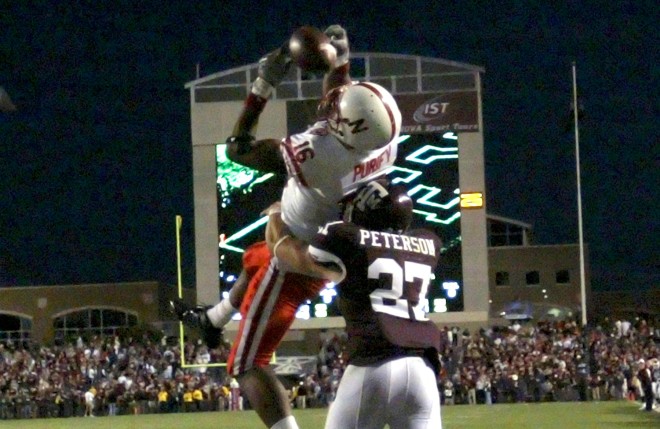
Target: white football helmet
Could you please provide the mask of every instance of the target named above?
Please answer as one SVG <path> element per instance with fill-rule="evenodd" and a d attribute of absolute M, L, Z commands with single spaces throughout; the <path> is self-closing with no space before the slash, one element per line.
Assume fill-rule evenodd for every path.
<path fill-rule="evenodd" d="M 381 86 L 371 82 L 359 82 L 341 86 L 330 91 L 319 106 L 320 114 L 328 120 L 330 133 L 334 135 L 344 146 L 362 152 L 373 150 L 384 146 L 399 136 L 402 118 L 396 102 L 390 92 Z"/>

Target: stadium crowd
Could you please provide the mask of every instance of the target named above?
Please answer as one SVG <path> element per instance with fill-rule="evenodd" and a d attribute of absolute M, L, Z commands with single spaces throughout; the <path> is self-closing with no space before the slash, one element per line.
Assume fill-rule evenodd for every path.
<path fill-rule="evenodd" d="M 443 404 L 490 404 L 506 402 L 597 400 L 641 400 L 645 393 L 640 371 L 647 367 L 653 381 L 653 394 L 660 400 L 660 350 L 658 346 L 660 326 L 655 330 L 643 320 L 636 323 L 620 321 L 585 330 L 574 322 L 553 322 L 496 327 L 472 333 L 455 328 L 444 328 L 447 340 L 441 354 L 444 365 L 438 381 Z M 138 335 L 92 336 L 86 340 L 81 336 L 61 344 L 26 347 L 9 343 L 0 344 L 0 419 L 112 415 L 125 414 L 236 410 L 250 407 L 242 400 L 236 380 L 228 377 L 222 367 L 182 368 L 180 346 L 143 333 Z M 295 407 L 324 407 L 331 403 L 345 367 L 342 335 L 330 335 L 321 343 L 316 373 L 303 375 L 291 385 L 291 399 Z M 184 349 L 185 361 L 198 364 L 224 362 L 229 351 L 226 346 L 211 351 L 199 342 L 187 342 Z"/>

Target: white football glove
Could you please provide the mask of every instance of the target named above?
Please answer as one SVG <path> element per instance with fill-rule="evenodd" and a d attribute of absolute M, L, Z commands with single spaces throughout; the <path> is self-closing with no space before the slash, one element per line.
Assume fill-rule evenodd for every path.
<path fill-rule="evenodd" d="M 287 49 L 283 46 L 272 51 L 267 54 L 259 60 L 258 69 L 258 76 L 263 79 L 274 87 L 279 84 L 287 73 L 292 63 L 292 62 Z"/>
<path fill-rule="evenodd" d="M 329 39 L 333 47 L 335 47 L 337 54 L 337 58 L 335 63 L 335 67 L 339 67 L 349 62 L 349 44 L 346 31 L 344 28 L 336 24 L 326 28 L 324 32 Z"/>
<path fill-rule="evenodd" d="M 251 92 L 264 98 L 269 98 L 272 92 L 273 88 L 277 86 L 283 79 L 286 75 L 292 63 L 286 44 L 281 47 L 274 50 L 263 56 L 258 63 L 258 78 L 253 82 Z"/>

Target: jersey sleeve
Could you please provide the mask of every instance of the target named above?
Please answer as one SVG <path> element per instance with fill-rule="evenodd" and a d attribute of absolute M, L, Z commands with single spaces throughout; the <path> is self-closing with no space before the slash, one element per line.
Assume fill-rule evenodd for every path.
<path fill-rule="evenodd" d="M 341 270 L 342 274 L 342 280 L 346 275 L 346 269 L 345 258 L 349 257 L 347 250 L 353 247 L 351 243 L 355 240 L 356 226 L 340 221 L 327 223 L 317 234 L 309 246 L 309 254 L 314 259 L 317 264 L 336 269 Z"/>

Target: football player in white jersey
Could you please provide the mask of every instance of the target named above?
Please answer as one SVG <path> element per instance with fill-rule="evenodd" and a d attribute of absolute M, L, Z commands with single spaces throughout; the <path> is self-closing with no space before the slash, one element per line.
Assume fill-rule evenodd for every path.
<path fill-rule="evenodd" d="M 375 180 L 361 187 L 354 199 L 347 203 L 343 221 L 328 223 L 309 244 L 288 236 L 280 219 L 273 216 L 267 231 L 268 243 L 280 265 L 311 276 L 322 277 L 338 283 L 338 305 L 346 322 L 348 363 L 326 421 L 326 429 L 383 429 L 387 423 L 391 429 L 441 429 L 440 400 L 436 381 L 439 368 L 440 332 L 431 320 L 427 319 L 423 308 L 432 274 L 439 260 L 441 243 L 437 235 L 427 230 L 406 231 L 412 219 L 412 202 L 404 188 L 388 186 L 384 180 Z"/>
<path fill-rule="evenodd" d="M 346 33 L 342 27 L 334 25 L 325 30 L 337 52 L 335 66 L 324 75 L 323 97 L 319 107 L 319 121 L 303 132 L 283 139 L 254 139 L 256 125 L 273 89 L 282 80 L 291 64 L 285 44 L 260 60 L 258 74 L 231 136 L 227 141 L 227 156 L 235 162 L 263 171 L 286 172 L 288 176 L 281 198 L 281 217 L 290 234 L 304 241 L 311 240 L 322 225 L 339 217 L 338 202 L 361 183 L 383 174 L 395 161 L 402 116 L 392 96 L 385 88 L 370 82 L 351 82 L 349 71 L 349 51 Z M 240 299 L 241 323 L 228 360 L 228 372 L 236 376 L 251 404 L 268 427 L 279 429 L 294 429 L 298 427 L 292 415 L 287 395 L 282 385 L 269 367 L 270 358 L 294 320 L 298 307 L 307 300 L 315 297 L 325 286 L 325 280 L 282 269 L 272 257 L 264 241 L 246 248 L 243 259 L 244 271 L 229 297 L 210 309 L 187 309 L 179 304 L 173 304 L 179 317 L 203 328 L 206 336 L 218 338 L 219 330 L 228 320 Z M 236 290 L 246 290 L 243 297 Z"/>

